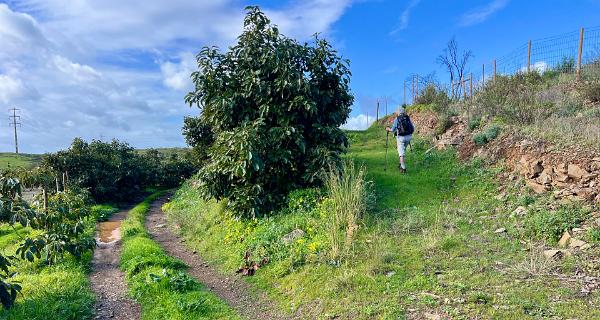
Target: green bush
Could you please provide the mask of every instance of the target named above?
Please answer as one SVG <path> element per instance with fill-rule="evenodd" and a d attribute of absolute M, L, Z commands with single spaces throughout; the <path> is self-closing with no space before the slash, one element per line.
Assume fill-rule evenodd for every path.
<path fill-rule="evenodd" d="M 474 143 L 478 146 L 482 146 L 493 140 L 498 137 L 499 134 L 501 130 L 497 125 L 493 125 L 489 127 L 484 131 L 474 135 L 473 138 Z"/>
<path fill-rule="evenodd" d="M 480 126 L 481 122 L 481 118 L 479 117 L 474 117 L 470 119 L 468 126 L 469 130 L 472 131 L 476 129 Z"/>
<path fill-rule="evenodd" d="M 600 102 L 600 82 L 596 81 L 592 81 L 585 84 L 582 89 L 582 96 L 587 100 L 591 102 L 597 103 Z"/>
<path fill-rule="evenodd" d="M 438 120 L 435 129 L 435 134 L 437 135 L 441 135 L 447 131 L 453 124 L 453 122 L 448 114 L 441 114 L 438 118 Z"/>
<path fill-rule="evenodd" d="M 431 105 L 434 110 L 439 113 L 442 113 L 446 111 L 450 103 L 450 99 L 448 95 L 445 91 L 434 84 L 430 84 L 421 90 L 418 96 L 415 100 L 415 104 L 427 105 Z"/>
<path fill-rule="evenodd" d="M 588 236 L 591 241 L 592 242 L 596 243 L 600 243 L 600 228 L 596 227 L 588 230 Z"/>
<path fill-rule="evenodd" d="M 535 212 L 526 219 L 525 224 L 528 235 L 551 241 L 557 241 L 564 232 L 580 225 L 585 219 L 589 212 L 574 206 L 564 206 L 555 211 L 539 210 Z"/>
<path fill-rule="evenodd" d="M 481 132 L 474 135 L 473 138 L 474 143 L 478 146 L 482 146 L 486 144 L 488 141 L 486 136 L 485 133 Z"/>
<path fill-rule="evenodd" d="M 327 41 L 315 37 L 314 42 L 301 44 L 283 35 L 257 7 L 248 7 L 243 32 L 228 52 L 222 53 L 216 48 L 203 48 L 197 57 L 199 69 L 191 75 L 196 88 L 185 97 L 186 104 L 202 106 L 202 113 L 185 133 L 187 141 L 201 141 L 207 150 L 206 161 L 199 174 L 200 189 L 205 198 L 227 199 L 228 206 L 237 216 L 253 217 L 266 214 L 278 208 L 292 189 L 321 185 L 321 171 L 330 165 L 340 165 L 340 155 L 347 149 L 347 137 L 340 127 L 347 120 L 353 100 L 349 86 L 350 73 L 347 60 L 342 59 Z M 203 130 L 191 130 L 192 126 Z"/>

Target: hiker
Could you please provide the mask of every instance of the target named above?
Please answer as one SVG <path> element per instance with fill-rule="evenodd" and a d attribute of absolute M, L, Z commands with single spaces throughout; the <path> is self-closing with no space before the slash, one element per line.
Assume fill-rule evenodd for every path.
<path fill-rule="evenodd" d="M 397 147 L 399 155 L 399 170 L 403 173 L 407 173 L 405 162 L 405 152 L 407 147 L 412 139 L 412 135 L 414 131 L 414 126 L 410 118 L 406 113 L 403 107 L 400 107 L 399 111 L 395 113 L 396 117 L 391 128 L 386 126 L 386 131 L 393 132 L 396 137 L 397 141 Z"/>

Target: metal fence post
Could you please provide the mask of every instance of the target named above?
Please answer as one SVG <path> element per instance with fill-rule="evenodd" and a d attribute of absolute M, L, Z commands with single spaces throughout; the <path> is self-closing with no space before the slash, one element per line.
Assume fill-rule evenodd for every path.
<path fill-rule="evenodd" d="M 580 33 L 579 45 L 578 50 L 578 56 L 577 69 L 577 73 L 576 77 L 577 81 L 580 81 L 581 77 L 582 57 L 583 42 L 584 36 L 584 28 L 581 28 Z"/>

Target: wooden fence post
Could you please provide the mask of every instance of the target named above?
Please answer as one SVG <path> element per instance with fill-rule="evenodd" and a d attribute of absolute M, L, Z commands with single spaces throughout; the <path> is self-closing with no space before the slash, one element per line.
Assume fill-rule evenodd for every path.
<path fill-rule="evenodd" d="M 379 99 L 377 99 L 377 103 L 376 114 L 376 121 L 380 120 L 379 119 L 378 117 L 379 113 Z"/>
<path fill-rule="evenodd" d="M 411 80 L 412 82 L 412 88 L 411 101 L 412 103 L 410 104 L 414 104 L 415 98 L 415 79 L 414 74 Z"/>
<path fill-rule="evenodd" d="M 496 80 L 496 59 L 494 59 L 493 62 L 493 81 L 495 84 Z"/>
<path fill-rule="evenodd" d="M 485 64 L 482 64 L 482 87 L 485 86 Z"/>
<path fill-rule="evenodd" d="M 527 66 L 527 71 L 528 73 L 532 70 L 530 70 L 531 64 L 531 52 L 532 42 L 533 41 L 529 40 L 528 45 L 528 49 Z"/>
<path fill-rule="evenodd" d="M 581 77 L 582 58 L 582 54 L 584 35 L 584 28 L 581 28 L 580 33 L 579 45 L 578 50 L 578 55 L 577 72 L 576 77 L 577 81 L 580 81 Z"/>
<path fill-rule="evenodd" d="M 473 75 L 471 72 L 470 76 L 470 80 L 469 78 L 470 84 L 470 93 L 469 93 L 471 100 L 473 96 Z"/>
<path fill-rule="evenodd" d="M 462 79 L 461 77 L 461 82 L 463 93 L 463 99 L 466 100 L 466 79 Z"/>
<path fill-rule="evenodd" d="M 454 81 L 451 81 L 451 98 L 454 99 Z"/>

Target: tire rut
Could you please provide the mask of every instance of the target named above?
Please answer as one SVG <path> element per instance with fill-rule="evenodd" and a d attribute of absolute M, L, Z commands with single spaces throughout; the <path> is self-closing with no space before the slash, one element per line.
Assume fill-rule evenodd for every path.
<path fill-rule="evenodd" d="M 225 301 L 244 318 L 249 319 L 300 319 L 295 315 L 289 315 L 285 316 L 279 311 L 277 306 L 270 300 L 264 292 L 259 292 L 243 280 L 237 275 L 227 277 L 221 274 L 198 255 L 184 245 L 179 237 L 169 230 L 166 218 L 161 208 L 167 200 L 166 196 L 152 203 L 150 211 L 146 218 L 145 225 L 153 240 L 157 242 L 168 254 L 184 262 L 189 267 L 187 272 L 215 294 Z"/>
<path fill-rule="evenodd" d="M 94 308 L 95 312 L 94 319 L 100 319 L 135 320 L 140 319 L 141 311 L 140 305 L 127 296 L 127 288 L 124 274 L 119 267 L 119 263 L 122 247 L 122 243 L 120 235 L 120 223 L 127 216 L 128 210 L 123 210 L 111 217 L 107 222 L 116 224 L 117 228 L 111 234 L 116 238 L 107 243 L 100 241 L 97 233 L 96 241 L 97 245 L 93 255 L 90 277 L 91 287 L 97 298 Z M 101 222 L 97 227 L 101 229 Z"/>

